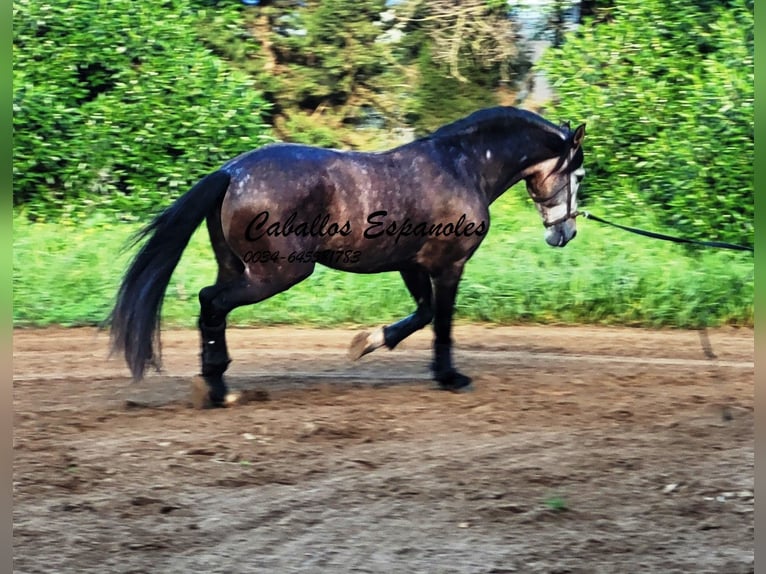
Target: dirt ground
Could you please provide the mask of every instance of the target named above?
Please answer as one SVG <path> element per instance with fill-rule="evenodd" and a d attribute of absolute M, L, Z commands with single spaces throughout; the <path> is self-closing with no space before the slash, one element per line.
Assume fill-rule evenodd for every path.
<path fill-rule="evenodd" d="M 459 326 L 456 331 L 458 365 L 475 379 L 473 392 L 455 394 L 434 390 L 427 374 L 430 334 L 422 331 L 393 351 L 380 350 L 353 364 L 344 355 L 355 331 L 275 328 L 230 331 L 230 384 L 253 400 L 227 409 L 197 410 L 190 407 L 190 380 L 197 370 L 197 333 L 192 331 L 163 332 L 165 371 L 133 385 L 121 360 L 106 360 L 107 337 L 90 329 L 15 331 L 14 336 L 14 572 L 227 573 L 354 572 L 407 573 L 745 573 L 754 571 L 754 350 L 752 329 L 710 330 L 708 353 L 699 332 L 608 328 Z"/>

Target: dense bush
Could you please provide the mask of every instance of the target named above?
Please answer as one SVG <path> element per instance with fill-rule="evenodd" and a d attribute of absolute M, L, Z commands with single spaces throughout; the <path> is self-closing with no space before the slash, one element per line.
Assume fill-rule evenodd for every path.
<path fill-rule="evenodd" d="M 551 115 L 588 123 L 587 152 L 588 174 L 582 195 L 597 196 L 613 205 L 616 212 L 629 213 L 649 207 L 667 225 L 691 236 L 713 237 L 752 245 L 754 230 L 753 139 L 753 1 L 735 0 L 724 2 L 665 2 L 661 0 L 620 0 L 598 19 L 586 23 L 577 33 L 569 37 L 561 49 L 550 51 L 543 65 L 559 96 Z"/>
<path fill-rule="evenodd" d="M 28 0 L 14 0 L 14 198 L 35 219 L 59 214 L 71 209 L 94 206 L 124 213 L 146 210 L 166 203 L 169 191 L 173 196 L 230 157 L 263 143 L 269 133 L 260 115 L 266 104 L 248 76 L 232 69 L 206 49 L 194 35 L 199 15 L 186 0 L 165 0 L 153 3 L 124 0 L 39 3 Z"/>

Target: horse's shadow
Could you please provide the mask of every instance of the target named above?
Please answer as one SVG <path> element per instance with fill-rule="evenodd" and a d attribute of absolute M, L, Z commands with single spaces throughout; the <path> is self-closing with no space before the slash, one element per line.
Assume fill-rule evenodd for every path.
<path fill-rule="evenodd" d="M 425 389 L 439 389 L 425 368 L 420 372 L 407 372 L 398 374 L 384 373 L 373 374 L 344 371 L 267 373 L 232 373 L 227 378 L 229 392 L 223 405 L 213 405 L 209 400 L 208 388 L 202 376 L 182 377 L 159 374 L 148 378 L 143 382 L 129 389 L 123 400 L 123 409 L 128 411 L 151 410 L 170 408 L 185 408 L 206 409 L 214 406 L 233 407 L 279 400 L 286 396 L 295 401 L 296 394 L 305 394 L 308 400 L 315 393 L 329 394 L 346 392 L 351 389 L 380 389 L 394 387 L 410 387 L 421 386 Z"/>

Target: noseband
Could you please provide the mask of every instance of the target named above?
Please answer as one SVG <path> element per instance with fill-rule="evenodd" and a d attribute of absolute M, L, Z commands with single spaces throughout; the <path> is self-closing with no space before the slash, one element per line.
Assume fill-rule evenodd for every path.
<path fill-rule="evenodd" d="M 540 204 L 545 203 L 555 198 L 566 188 L 566 204 L 567 210 L 565 215 L 551 222 L 543 220 L 544 227 L 549 228 L 564 222 L 570 219 L 575 218 L 580 214 L 578 210 L 572 211 L 571 201 L 572 199 L 572 189 L 571 182 L 572 178 L 570 173 L 568 175 L 566 184 L 558 189 L 555 193 L 548 197 L 542 198 L 532 197 L 533 202 Z M 569 164 L 570 166 L 574 156 L 574 152 L 570 150 L 568 166 Z"/>

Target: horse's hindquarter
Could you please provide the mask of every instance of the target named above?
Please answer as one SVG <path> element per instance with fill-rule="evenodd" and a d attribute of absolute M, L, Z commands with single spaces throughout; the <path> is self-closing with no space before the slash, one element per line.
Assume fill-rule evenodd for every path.
<path fill-rule="evenodd" d="M 274 251 L 314 247 L 321 242 L 321 234 L 301 225 L 309 215 L 318 214 L 325 211 L 326 198 L 324 194 L 321 175 L 329 150 L 286 144 L 275 144 L 258 149 L 238 157 L 222 168 L 231 174 L 231 183 L 222 204 L 221 213 L 222 225 L 227 242 L 234 252 L 243 258 L 247 252 Z"/>
<path fill-rule="evenodd" d="M 267 146 L 237 159 L 225 167 L 233 177 L 222 207 L 222 221 L 225 235 L 231 248 L 242 258 L 253 252 L 276 252 L 293 260 L 320 262 L 334 268 L 364 273 L 399 269 L 417 263 L 432 268 L 468 255 L 478 246 L 488 226 L 487 208 L 476 193 L 450 177 L 426 154 L 410 149 L 399 149 L 377 154 L 343 152 L 292 145 Z"/>

